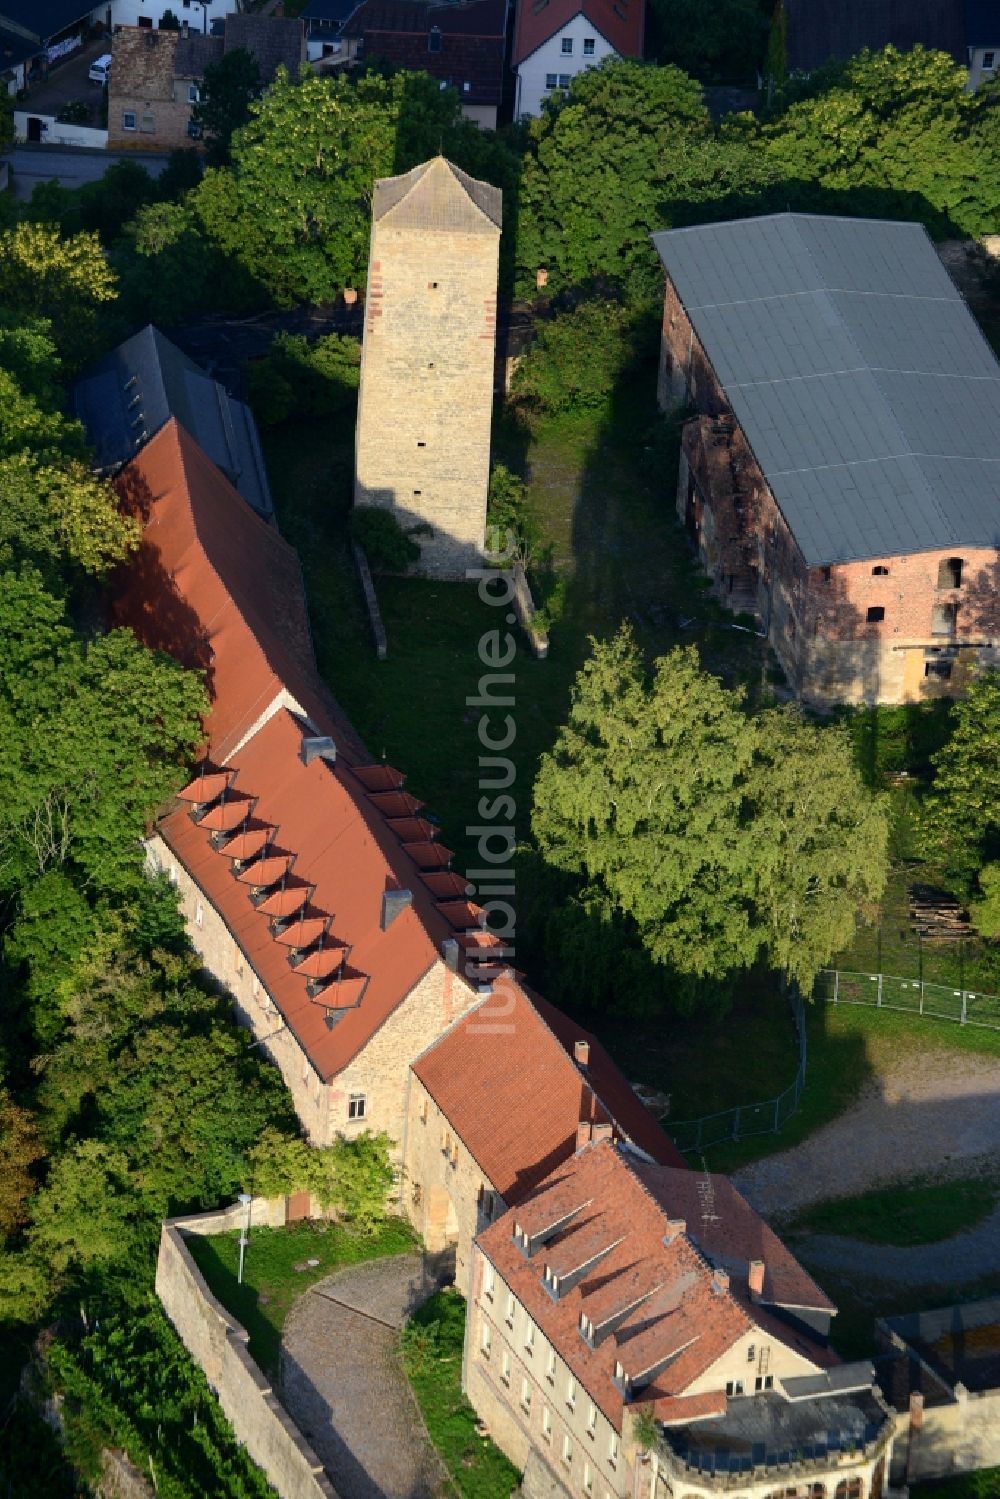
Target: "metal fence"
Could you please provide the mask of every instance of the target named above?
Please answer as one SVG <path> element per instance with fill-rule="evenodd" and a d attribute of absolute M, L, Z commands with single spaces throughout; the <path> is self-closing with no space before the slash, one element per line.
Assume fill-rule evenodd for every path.
<path fill-rule="evenodd" d="M 889 1009 L 952 1021 L 960 1024 L 1000 1029 L 1000 997 L 967 989 L 894 976 L 827 969 L 819 972 L 814 997 L 836 1004 L 850 1004 Z"/>
<path fill-rule="evenodd" d="M 755 1135 L 778 1132 L 797 1111 L 805 1080 L 807 1064 L 807 1038 L 802 998 L 796 994 L 791 1001 L 798 1036 L 799 1060 L 796 1076 L 792 1084 L 781 1094 L 770 1101 L 739 1106 L 695 1120 L 673 1122 L 662 1118 L 664 1129 L 681 1153 L 697 1152 L 711 1146 Z"/>

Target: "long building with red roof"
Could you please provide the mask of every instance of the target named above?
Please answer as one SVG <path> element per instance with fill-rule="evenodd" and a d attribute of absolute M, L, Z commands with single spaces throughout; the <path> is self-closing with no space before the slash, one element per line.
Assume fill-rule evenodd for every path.
<path fill-rule="evenodd" d="M 511 60 L 516 76 L 515 119 L 540 114 L 546 98 L 558 90 L 566 91 L 578 73 L 612 58 L 642 58 L 645 22 L 645 0 L 540 0 L 517 0 Z"/>

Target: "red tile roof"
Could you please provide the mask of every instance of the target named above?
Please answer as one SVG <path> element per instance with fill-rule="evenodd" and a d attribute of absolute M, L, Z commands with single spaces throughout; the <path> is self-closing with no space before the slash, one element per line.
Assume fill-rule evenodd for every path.
<path fill-rule="evenodd" d="M 571 1033 L 575 1028 L 549 1006 L 544 1007 L 507 973 L 495 985 L 491 998 L 461 1021 L 415 1062 L 412 1068 L 492 1184 L 508 1203 L 518 1202 L 576 1149 L 578 1122 L 618 1123 L 621 1131 L 660 1161 L 683 1167 L 683 1162 L 604 1053 L 599 1077 L 581 1071 L 550 1023 L 556 1016 Z"/>
<path fill-rule="evenodd" d="M 642 1164 L 628 1148 L 609 1143 L 589 1144 L 558 1168 L 533 1194 L 478 1236 L 483 1252 L 573 1372 L 582 1387 L 619 1431 L 624 1394 L 614 1375 L 619 1362 L 631 1382 L 631 1398 L 674 1420 L 707 1413 L 678 1403 L 692 1385 L 745 1334 L 761 1324 L 819 1368 L 836 1361 L 827 1348 L 774 1319 L 751 1301 L 744 1276 L 727 1282 L 689 1233 L 671 1231 L 675 1194 L 698 1190 L 695 1173 Z M 547 1266 L 562 1278 L 554 1290 L 544 1284 Z M 592 1347 L 581 1334 L 581 1316 L 591 1323 Z M 514 1237 L 527 1236 L 529 1254 Z M 801 1269 L 802 1284 L 812 1284 Z"/>
<path fill-rule="evenodd" d="M 641 58 L 643 49 L 645 10 L 644 0 L 517 0 L 512 59 L 515 68 L 578 15 L 583 15 L 593 28 L 623 57 Z"/>
<path fill-rule="evenodd" d="M 361 762 L 360 744 L 318 677 L 314 661 L 299 560 L 293 548 L 257 516 L 187 432 L 172 418 L 121 473 L 116 484 L 127 508 L 144 522 L 144 535 L 138 554 L 117 577 L 112 606 L 115 622 L 131 626 L 141 639 L 205 673 L 212 704 L 206 724 L 209 754 L 220 767 L 274 700 L 285 691 L 311 718 L 336 721 L 339 748 L 351 742 Z"/>
<path fill-rule="evenodd" d="M 416 0 L 363 0 L 343 29 L 344 36 L 362 38 L 366 57 L 380 56 L 399 67 L 425 72 L 457 89 L 464 104 L 499 105 L 502 95 L 505 42 L 506 0 L 468 0 L 460 4 L 428 5 Z M 429 50 L 429 35 L 434 28 L 440 33 L 440 47 L 434 51 Z"/>

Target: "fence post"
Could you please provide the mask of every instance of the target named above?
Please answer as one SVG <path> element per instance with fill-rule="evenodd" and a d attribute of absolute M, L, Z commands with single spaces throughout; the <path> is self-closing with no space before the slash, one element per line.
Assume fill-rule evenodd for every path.
<path fill-rule="evenodd" d="M 733 1141 L 739 1141 L 739 1132 L 741 1113 L 741 1109 L 738 1105 L 734 1111 Z"/>
<path fill-rule="evenodd" d="M 883 975 L 880 971 L 877 977 L 877 997 L 876 1006 L 880 1008 L 882 1004 L 883 988 Z"/>
<path fill-rule="evenodd" d="M 780 1096 L 775 1099 L 774 1110 L 774 1121 L 773 1132 L 776 1133 L 780 1131 L 779 1118 Z"/>
<path fill-rule="evenodd" d="M 839 989 L 839 970 L 834 969 L 834 983 L 833 1002 L 835 1005 L 838 1001 Z"/>
<path fill-rule="evenodd" d="M 967 993 L 963 989 L 961 993 L 961 1017 L 960 1022 L 963 1026 L 967 1021 Z"/>

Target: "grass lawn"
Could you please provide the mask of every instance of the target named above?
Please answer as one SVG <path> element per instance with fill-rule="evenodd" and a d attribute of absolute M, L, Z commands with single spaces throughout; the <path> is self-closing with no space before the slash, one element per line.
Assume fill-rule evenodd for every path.
<path fill-rule="evenodd" d="M 466 1307 L 463 1299 L 456 1291 L 442 1291 L 431 1297 L 412 1317 L 402 1336 L 404 1364 L 430 1436 L 457 1489 L 467 1499 L 507 1499 L 519 1482 L 519 1473 L 493 1442 L 476 1434 L 477 1415 L 461 1391 L 461 1371 Z"/>
<path fill-rule="evenodd" d="M 256 1228 L 251 1231 L 245 1258 L 243 1285 L 237 1283 L 239 1233 L 187 1237 L 186 1244 L 212 1292 L 249 1333 L 249 1354 L 271 1379 L 277 1379 L 282 1327 L 294 1303 L 312 1283 L 345 1266 L 410 1250 L 416 1241 L 408 1225 L 398 1220 L 389 1220 L 375 1237 L 363 1238 L 342 1225 L 315 1223 L 294 1224 L 284 1228 Z M 295 1270 L 311 1258 L 319 1261 L 316 1266 Z"/>
<path fill-rule="evenodd" d="M 995 1499 L 1000 1493 L 1000 1466 L 943 1480 L 919 1484 L 911 1484 L 910 1489 L 914 1499 Z"/>
<path fill-rule="evenodd" d="M 991 1214 L 1000 1198 L 998 1181 L 981 1177 L 935 1183 L 922 1179 L 814 1205 L 797 1216 L 789 1227 L 796 1232 L 844 1234 L 875 1244 L 901 1246 L 935 1243 L 975 1226 Z"/>

